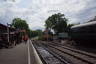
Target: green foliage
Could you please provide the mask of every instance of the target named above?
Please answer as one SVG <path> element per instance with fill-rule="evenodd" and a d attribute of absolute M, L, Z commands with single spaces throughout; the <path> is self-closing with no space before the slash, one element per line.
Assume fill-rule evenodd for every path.
<path fill-rule="evenodd" d="M 14 18 L 12 22 L 12 27 L 16 27 L 14 28 L 21 30 L 26 30 L 26 32 L 29 36 L 30 31 L 29 27 L 26 21 L 21 19 L 22 18 Z M 26 34 L 24 32 L 20 32 L 20 37 L 21 37 Z"/>
<path fill-rule="evenodd" d="M 36 30 L 38 34 L 38 36 L 41 36 L 42 34 L 42 30 Z"/>
<path fill-rule="evenodd" d="M 28 25 L 25 20 L 23 20 L 19 18 L 15 18 L 14 20 L 13 18 L 12 26 L 16 28 L 17 29 L 23 29 L 28 30 L 29 29 Z"/>
<path fill-rule="evenodd" d="M 41 36 L 42 32 L 42 30 L 38 30 L 34 31 L 30 30 L 28 25 L 26 21 L 21 19 L 22 18 L 15 18 L 14 20 L 13 18 L 12 26 L 16 28 L 17 29 L 23 30 L 24 28 L 26 30 L 29 37 L 31 38 L 32 37 Z M 20 34 L 21 36 L 25 34 L 23 33 Z"/>
<path fill-rule="evenodd" d="M 64 14 L 58 13 L 59 14 L 55 14 L 49 17 L 45 22 L 46 29 L 47 28 L 51 30 L 52 29 L 56 32 L 54 33 L 58 33 L 56 34 L 63 32 L 67 32 L 67 23 L 68 19 L 66 19 Z"/>
<path fill-rule="evenodd" d="M 29 32 L 31 33 L 29 33 L 30 37 L 38 37 L 36 36 L 41 37 L 42 35 L 42 30 L 33 30 L 35 31 L 30 30 Z"/>

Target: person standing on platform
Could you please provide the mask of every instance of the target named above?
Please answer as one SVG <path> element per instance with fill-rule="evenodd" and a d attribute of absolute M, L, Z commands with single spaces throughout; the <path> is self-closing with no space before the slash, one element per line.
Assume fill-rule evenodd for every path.
<path fill-rule="evenodd" d="M 24 35 L 23 37 L 23 41 L 25 42 L 26 45 L 28 39 L 28 35 Z"/>

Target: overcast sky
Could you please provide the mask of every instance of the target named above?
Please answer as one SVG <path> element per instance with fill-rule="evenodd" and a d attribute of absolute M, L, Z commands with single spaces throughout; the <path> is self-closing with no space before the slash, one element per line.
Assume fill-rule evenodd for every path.
<path fill-rule="evenodd" d="M 23 19 L 26 20 L 29 25 L 30 28 L 33 29 L 44 29 L 44 21 L 51 15 L 55 13 L 61 13 L 65 14 L 66 18 L 70 19 L 69 20 L 69 23 L 83 23 L 94 17 L 96 14 L 96 0 L 0 0 L 0 23 L 4 24 L 9 23 L 11 23 L 13 18 L 14 18 L 18 17 Z"/>

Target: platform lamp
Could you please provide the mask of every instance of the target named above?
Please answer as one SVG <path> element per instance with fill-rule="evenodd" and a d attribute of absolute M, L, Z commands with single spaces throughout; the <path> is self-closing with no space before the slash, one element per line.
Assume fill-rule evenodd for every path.
<path fill-rule="evenodd" d="M 9 27 L 12 25 L 7 23 L 7 29 L 8 37 L 7 35 L 8 39 L 8 43 L 10 42 L 10 38 L 9 40 L 10 34 Z"/>

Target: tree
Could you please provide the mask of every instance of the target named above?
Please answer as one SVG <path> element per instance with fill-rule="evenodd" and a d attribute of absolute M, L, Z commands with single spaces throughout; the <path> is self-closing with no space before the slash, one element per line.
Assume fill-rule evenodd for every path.
<path fill-rule="evenodd" d="M 29 27 L 25 20 L 19 19 L 21 18 L 15 18 L 14 20 L 13 18 L 12 26 L 16 28 L 17 29 L 24 30 L 22 29 L 28 30 L 29 28 Z"/>
<path fill-rule="evenodd" d="M 37 35 L 40 36 L 42 35 L 42 30 L 37 30 L 35 31 L 39 34 Z"/>
<path fill-rule="evenodd" d="M 68 19 L 64 17 L 66 16 L 65 15 L 60 13 L 56 14 L 54 14 L 48 18 L 45 22 L 46 29 L 47 27 L 49 30 L 53 29 L 56 34 L 63 32 L 67 32 L 68 31 L 67 28 L 67 23 Z"/>
<path fill-rule="evenodd" d="M 38 37 L 36 36 L 41 37 L 42 35 L 42 30 L 33 30 L 35 31 L 31 30 L 29 31 L 30 33 L 29 32 L 30 36 L 28 37 Z"/>
<path fill-rule="evenodd" d="M 20 36 L 22 39 L 22 35 L 23 37 L 26 33 L 29 37 L 30 33 L 29 35 L 30 31 L 29 33 L 30 30 L 28 25 L 26 21 L 21 19 L 22 18 L 14 18 L 12 22 L 12 27 L 13 27 L 19 30 L 26 30 L 26 32 L 20 32 Z"/>

